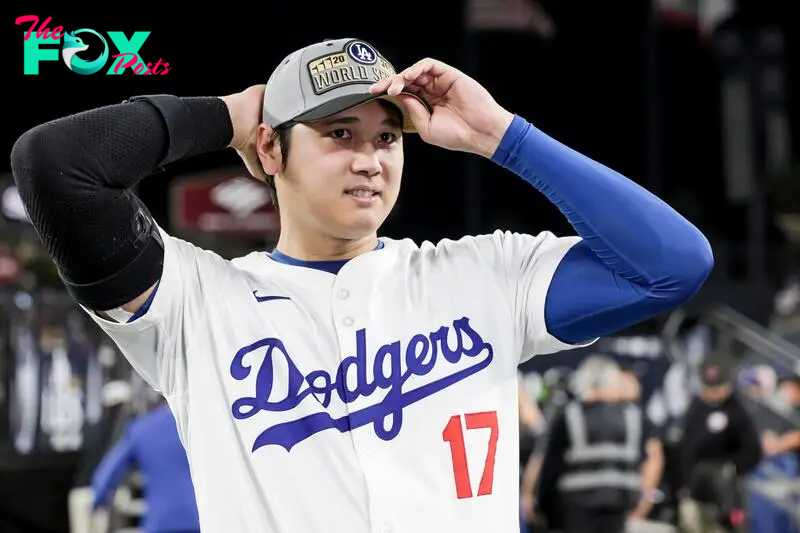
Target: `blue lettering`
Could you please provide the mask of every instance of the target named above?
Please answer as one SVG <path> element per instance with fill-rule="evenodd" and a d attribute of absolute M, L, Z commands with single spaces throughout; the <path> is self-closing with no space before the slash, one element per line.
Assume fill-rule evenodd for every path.
<path fill-rule="evenodd" d="M 368 375 L 366 330 L 356 332 L 356 354 L 343 359 L 333 376 L 323 370 L 313 370 L 304 376 L 296 366 L 281 340 L 274 338 L 265 338 L 238 350 L 231 363 L 230 372 L 235 381 L 245 380 L 251 375 L 252 365 L 244 363 L 246 358 L 259 358 L 253 353 L 258 351 L 262 358 L 255 379 L 255 396 L 239 398 L 232 403 L 232 414 L 237 419 L 246 419 L 262 411 L 281 412 L 295 409 L 308 395 L 312 396 L 325 408 L 329 407 L 334 391 L 342 402 L 349 404 L 362 397 L 370 397 L 379 389 L 387 392 L 382 401 L 339 418 L 334 418 L 324 411 L 266 428 L 254 441 L 252 451 L 268 445 L 278 445 L 289 451 L 292 447 L 319 432 L 330 429 L 347 432 L 371 423 L 378 438 L 389 440 L 395 438 L 402 428 L 404 408 L 453 385 L 486 368 L 493 359 L 493 348 L 470 326 L 468 317 L 453 320 L 452 328 L 444 326 L 426 336 L 418 333 L 411 338 L 404 350 L 400 341 L 389 342 L 376 350 L 372 368 L 372 381 Z M 403 386 L 410 377 L 427 375 L 436 365 L 440 354 L 447 363 L 456 364 L 464 357 L 477 361 L 470 366 L 411 390 L 403 390 Z M 285 398 L 277 398 L 275 368 L 279 361 L 284 361 L 288 369 Z M 354 372 L 355 378 L 348 389 L 348 376 Z"/>
<path fill-rule="evenodd" d="M 406 364 L 408 371 L 417 376 L 423 376 L 429 373 L 433 369 L 437 355 L 436 344 L 431 342 L 425 335 L 416 334 L 409 342 L 406 351 Z"/>

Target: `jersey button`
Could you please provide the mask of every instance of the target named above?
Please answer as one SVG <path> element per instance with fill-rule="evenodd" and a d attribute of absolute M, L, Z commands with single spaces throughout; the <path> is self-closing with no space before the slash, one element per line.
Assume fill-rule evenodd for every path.
<path fill-rule="evenodd" d="M 343 320 L 343 324 L 347 327 L 349 327 L 353 325 L 354 321 L 355 320 L 351 317 L 345 317 Z"/>
<path fill-rule="evenodd" d="M 344 299 L 348 298 L 349 294 L 350 294 L 348 290 L 346 289 L 340 289 L 338 292 L 338 296 L 340 299 Z"/>

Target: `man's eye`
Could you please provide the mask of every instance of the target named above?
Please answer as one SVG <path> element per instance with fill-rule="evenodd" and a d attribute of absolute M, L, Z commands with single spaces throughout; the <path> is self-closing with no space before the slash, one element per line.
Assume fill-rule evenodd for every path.
<path fill-rule="evenodd" d="M 349 131 L 345 129 L 336 129 L 336 130 L 331 131 L 330 136 L 336 139 L 349 139 L 350 135 Z"/>
<path fill-rule="evenodd" d="M 382 143 L 390 144 L 397 141 L 398 137 L 396 134 L 389 132 L 385 132 L 381 134 L 380 139 Z"/>

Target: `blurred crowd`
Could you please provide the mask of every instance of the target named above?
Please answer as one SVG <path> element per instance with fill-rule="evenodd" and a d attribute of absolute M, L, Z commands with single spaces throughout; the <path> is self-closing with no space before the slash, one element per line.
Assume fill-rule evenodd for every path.
<path fill-rule="evenodd" d="M 695 322 L 677 337 L 680 357 L 671 354 L 660 334 L 602 339 L 590 347 L 533 359 L 519 371 L 520 466 L 520 527 L 523 532 L 653 531 L 798 533 L 800 528 L 800 379 L 795 368 L 765 362 L 759 351 L 716 342 L 705 326 Z M 163 399 L 142 382 L 114 346 L 86 318 L 62 290 L 5 292 L 0 299 L 2 343 L 0 436 L 0 531 L 11 533 L 58 531 L 82 533 L 197 531 L 197 515 L 188 464 L 172 415 Z"/>
<path fill-rule="evenodd" d="M 520 375 L 521 431 L 521 531 L 530 532 L 652 531 L 797 533 L 800 529 L 800 378 L 796 355 L 755 349 L 759 342 L 734 342 L 701 322 L 691 323 L 674 342 L 680 347 L 671 351 L 662 337 L 603 339 L 585 352 L 564 357 L 571 366 L 541 365 L 544 372 L 532 371 Z M 740 334 L 779 344 L 781 339 L 753 330 Z"/>
<path fill-rule="evenodd" d="M 520 527 L 523 532 L 655 531 L 799 533 L 800 528 L 800 378 L 793 367 L 763 358 L 763 352 L 714 339 L 707 326 L 697 322 L 683 329 L 674 342 L 680 349 L 669 351 L 662 334 L 604 338 L 589 347 L 532 359 L 519 369 L 520 469 Z M 7 533 L 69 532 L 82 533 L 197 531 L 197 515 L 188 464 L 172 415 L 163 399 L 142 382 L 114 346 L 91 323 L 62 290 L 9 291 L 0 295 L 0 332 L 4 354 L 0 361 L 0 531 Z"/>

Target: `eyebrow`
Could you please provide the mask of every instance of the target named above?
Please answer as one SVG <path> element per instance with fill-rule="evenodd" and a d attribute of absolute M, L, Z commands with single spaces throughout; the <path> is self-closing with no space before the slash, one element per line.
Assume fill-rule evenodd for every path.
<path fill-rule="evenodd" d="M 355 124 L 360 123 L 360 119 L 357 117 L 343 116 L 345 117 L 338 117 L 320 121 L 320 124 L 324 126 L 340 125 Z M 398 128 L 402 128 L 402 124 L 396 119 L 390 117 L 383 121 L 382 125 Z"/>

